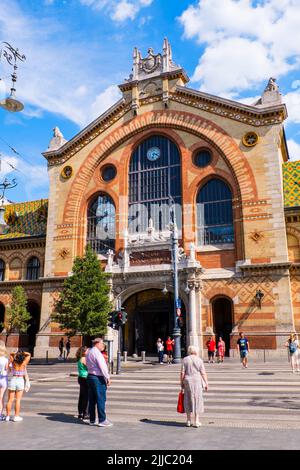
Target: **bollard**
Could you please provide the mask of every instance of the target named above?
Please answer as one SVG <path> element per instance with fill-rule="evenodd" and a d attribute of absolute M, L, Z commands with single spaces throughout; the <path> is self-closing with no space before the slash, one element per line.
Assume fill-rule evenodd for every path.
<path fill-rule="evenodd" d="M 48 349 L 46 352 L 46 362 L 48 365 Z"/>
<path fill-rule="evenodd" d="M 265 353 L 265 348 L 264 351 L 264 364 L 266 362 Z"/>
<path fill-rule="evenodd" d="M 142 362 L 145 362 L 146 360 L 146 351 L 141 351 L 141 354 Z"/>
<path fill-rule="evenodd" d="M 114 369 L 114 364 L 113 359 L 110 363 L 110 374 L 113 375 Z"/>
<path fill-rule="evenodd" d="M 126 362 L 127 362 L 127 351 L 123 351 L 123 361 Z"/>
<path fill-rule="evenodd" d="M 66 352 L 64 350 L 64 361 L 66 361 Z"/>

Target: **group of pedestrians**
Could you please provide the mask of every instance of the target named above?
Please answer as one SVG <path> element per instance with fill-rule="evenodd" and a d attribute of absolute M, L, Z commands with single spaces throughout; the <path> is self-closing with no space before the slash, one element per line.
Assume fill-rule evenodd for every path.
<path fill-rule="evenodd" d="M 76 356 L 78 372 L 78 381 L 80 389 L 78 404 L 78 418 L 83 421 L 88 420 L 90 425 L 97 425 L 100 427 L 109 427 L 113 425 L 106 417 L 105 405 L 106 403 L 106 391 L 111 382 L 107 364 L 107 355 L 105 351 L 105 345 L 102 338 L 95 338 L 92 343 L 92 348 L 89 349 L 84 346 L 78 349 Z M 96 409 L 97 407 L 98 420 L 96 420 Z"/>
<path fill-rule="evenodd" d="M 163 364 L 164 353 L 165 354 L 167 355 L 167 364 L 172 364 L 173 360 L 173 351 L 175 343 L 174 339 L 172 340 L 170 336 L 168 336 L 164 347 L 164 343 L 161 338 L 158 338 L 156 344 L 158 356 L 158 363 Z"/>
<path fill-rule="evenodd" d="M 69 337 L 68 338 L 65 344 L 63 336 L 59 342 L 59 355 L 58 359 L 60 360 L 64 360 L 64 355 L 63 357 L 64 351 L 64 347 L 66 350 L 66 354 L 65 359 L 67 360 L 70 354 L 71 346 L 71 341 Z"/>
<path fill-rule="evenodd" d="M 0 344 L 0 420 L 8 422 L 11 421 L 20 422 L 24 419 L 20 415 L 21 400 L 23 395 L 24 390 L 29 392 L 30 383 L 27 371 L 27 366 L 29 363 L 31 357 L 30 353 L 17 350 L 17 352 L 8 354 L 4 343 L 2 341 Z M 4 414 L 5 406 L 4 407 L 5 395 L 8 390 L 8 396 L 6 406 L 6 414 Z M 14 418 L 11 417 L 11 411 L 14 403 Z"/>
<path fill-rule="evenodd" d="M 208 362 L 210 363 L 214 363 L 215 361 L 215 355 L 219 363 L 224 362 L 224 358 L 226 349 L 225 343 L 220 335 L 219 339 L 218 339 L 217 345 L 216 342 L 212 336 L 211 335 L 206 343 L 206 344 L 208 352 Z"/>

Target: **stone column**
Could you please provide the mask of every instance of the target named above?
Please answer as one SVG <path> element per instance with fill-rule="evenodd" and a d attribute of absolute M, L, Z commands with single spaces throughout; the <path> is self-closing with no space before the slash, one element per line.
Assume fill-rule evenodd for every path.
<path fill-rule="evenodd" d="M 189 332 L 189 345 L 191 345 L 198 346 L 199 344 L 197 332 L 197 323 L 196 302 L 196 286 L 195 282 L 192 282 L 188 284 L 189 290 L 190 288 L 189 295 L 189 326 L 188 324 Z"/>

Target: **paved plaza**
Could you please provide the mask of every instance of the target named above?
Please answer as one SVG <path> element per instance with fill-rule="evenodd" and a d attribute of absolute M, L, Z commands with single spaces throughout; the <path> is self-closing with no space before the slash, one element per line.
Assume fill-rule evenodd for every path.
<path fill-rule="evenodd" d="M 78 389 L 75 364 L 30 365 L 29 369 L 32 385 L 30 392 L 24 396 L 21 415 L 25 418 L 22 423 L 0 422 L 0 449 L 6 449 L 12 434 L 20 449 L 104 449 L 108 450 L 161 449 L 300 449 L 300 374 L 292 374 L 287 362 L 250 363 L 249 369 L 243 370 L 238 361 L 230 359 L 224 364 L 206 364 L 210 387 L 209 392 L 205 393 L 205 413 L 202 419 L 203 426 L 198 429 L 185 427 L 185 415 L 181 415 L 176 412 L 177 397 L 179 389 L 179 365 L 139 364 L 131 364 L 118 376 L 113 375 L 113 381 L 108 393 L 107 413 L 109 418 L 114 424 L 113 428 L 103 429 L 78 422 L 76 415 Z"/>

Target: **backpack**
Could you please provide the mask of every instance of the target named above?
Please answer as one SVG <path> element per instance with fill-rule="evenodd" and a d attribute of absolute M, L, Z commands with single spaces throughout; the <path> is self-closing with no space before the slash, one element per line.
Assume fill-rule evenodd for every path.
<path fill-rule="evenodd" d="M 297 344 L 294 342 L 290 342 L 289 345 L 289 352 L 291 353 L 295 353 L 297 350 Z"/>

